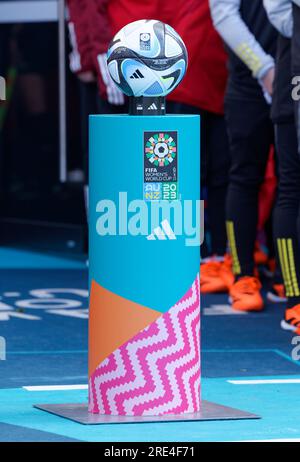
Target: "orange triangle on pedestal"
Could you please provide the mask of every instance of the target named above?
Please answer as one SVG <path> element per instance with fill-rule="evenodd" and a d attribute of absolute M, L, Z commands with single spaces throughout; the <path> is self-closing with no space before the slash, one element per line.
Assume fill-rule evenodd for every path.
<path fill-rule="evenodd" d="M 89 331 L 89 377 L 94 372 L 98 365 L 114 351 L 160 317 L 162 313 L 151 309 L 122 297 L 104 288 L 93 280 L 91 286 L 90 296 Z"/>

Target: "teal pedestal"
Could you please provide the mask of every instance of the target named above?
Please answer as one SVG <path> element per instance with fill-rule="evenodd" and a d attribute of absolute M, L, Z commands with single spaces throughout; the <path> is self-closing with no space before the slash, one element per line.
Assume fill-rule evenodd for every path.
<path fill-rule="evenodd" d="M 90 117 L 90 220 L 89 224 L 90 236 L 90 277 L 111 291 L 143 305 L 164 313 L 186 293 L 199 271 L 200 259 L 200 161 L 200 116 L 176 115 L 143 117 L 122 115 L 96 115 Z M 166 221 L 177 237 L 162 239 L 166 231 L 162 229 L 162 235 L 153 234 L 155 229 L 159 230 Z M 159 134 L 174 140 L 169 144 L 159 141 Z M 152 147 L 155 155 L 169 165 L 162 165 L 153 159 Z M 171 149 L 171 162 L 163 157 L 169 146 Z M 154 143 L 149 142 L 153 137 Z"/>

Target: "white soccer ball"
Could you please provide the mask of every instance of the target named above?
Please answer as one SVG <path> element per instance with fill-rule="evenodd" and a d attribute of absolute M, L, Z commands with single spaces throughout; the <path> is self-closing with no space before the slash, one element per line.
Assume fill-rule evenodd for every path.
<path fill-rule="evenodd" d="M 109 47 L 107 57 L 108 70 L 113 80 L 116 84 L 126 95 L 138 97 L 143 96 L 148 97 L 165 96 L 171 92 L 180 83 L 186 72 L 188 59 L 187 55 L 187 51 L 183 41 L 174 29 L 168 25 L 156 20 L 140 20 L 131 23 L 121 29 L 114 37 Z"/>

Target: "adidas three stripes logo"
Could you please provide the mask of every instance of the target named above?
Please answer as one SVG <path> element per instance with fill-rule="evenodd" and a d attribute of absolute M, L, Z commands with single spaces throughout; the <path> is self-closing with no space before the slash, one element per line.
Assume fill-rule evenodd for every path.
<path fill-rule="evenodd" d="M 153 232 L 153 233 L 148 236 L 147 235 L 147 240 L 168 240 L 166 239 L 173 240 L 177 240 L 176 236 L 169 223 L 168 220 L 164 220 L 161 222 L 161 226 L 156 227 Z"/>
<path fill-rule="evenodd" d="M 158 109 L 155 103 L 152 103 L 148 108 L 148 110 L 157 110 Z"/>
<path fill-rule="evenodd" d="M 137 70 L 130 76 L 130 79 L 137 79 L 144 78 L 143 74 L 141 73 L 139 69 L 135 69 Z"/>

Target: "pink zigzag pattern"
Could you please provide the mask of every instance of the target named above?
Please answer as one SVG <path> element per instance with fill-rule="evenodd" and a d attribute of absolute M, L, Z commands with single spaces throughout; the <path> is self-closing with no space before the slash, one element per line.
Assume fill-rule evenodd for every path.
<path fill-rule="evenodd" d="M 154 322 L 115 351 L 99 365 L 90 378 L 89 385 L 89 411 L 93 413 L 112 415 L 157 415 L 190 413 L 198 411 L 200 407 L 200 308 L 199 274 L 193 284 L 181 300 Z"/>

